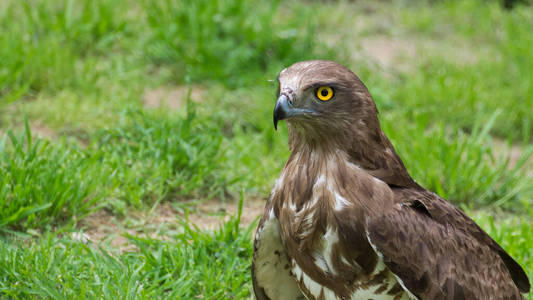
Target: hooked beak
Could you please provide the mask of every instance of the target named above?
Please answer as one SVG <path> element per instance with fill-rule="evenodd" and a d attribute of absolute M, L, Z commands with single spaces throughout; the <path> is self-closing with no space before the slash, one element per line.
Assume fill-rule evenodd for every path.
<path fill-rule="evenodd" d="M 315 111 L 309 109 L 295 108 L 293 105 L 292 93 L 289 97 L 286 93 L 282 93 L 279 97 L 276 103 L 273 114 L 273 119 L 275 130 L 277 130 L 278 121 L 290 118 L 297 115 L 308 113 L 315 113 Z"/>
<path fill-rule="evenodd" d="M 273 114 L 273 119 L 275 130 L 277 130 L 277 125 L 279 120 L 282 120 L 287 118 L 291 116 L 293 109 L 292 101 L 291 100 L 290 102 L 286 94 L 281 94 L 278 99 L 275 106 Z"/>

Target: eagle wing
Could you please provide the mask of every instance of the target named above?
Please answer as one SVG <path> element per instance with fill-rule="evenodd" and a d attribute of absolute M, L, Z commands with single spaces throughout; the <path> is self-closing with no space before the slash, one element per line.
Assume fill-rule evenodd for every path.
<path fill-rule="evenodd" d="M 383 257 L 384 262 L 399 280 L 403 287 L 416 297 L 423 299 L 522 299 L 520 291 L 527 292 L 530 286 L 527 276 L 521 267 L 486 233 L 471 219 L 461 211 L 443 199 L 428 191 L 413 191 L 413 189 L 397 189 L 395 193 L 398 200 L 392 209 L 377 212 L 366 219 L 366 230 L 369 241 L 376 252 Z"/>

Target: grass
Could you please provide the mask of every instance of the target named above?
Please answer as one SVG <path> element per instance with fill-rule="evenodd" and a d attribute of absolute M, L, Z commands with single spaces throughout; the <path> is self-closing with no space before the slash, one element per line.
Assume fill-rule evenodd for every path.
<path fill-rule="evenodd" d="M 144 7 L 147 23 L 152 32 L 146 47 L 147 58 L 155 64 L 170 65 L 177 68 L 178 76 L 188 76 L 194 81 L 210 79 L 226 82 L 233 87 L 248 83 L 255 78 L 252 73 L 263 72 L 273 67 L 279 68 L 285 63 L 304 58 L 309 58 L 314 49 L 313 26 L 301 26 L 298 21 L 310 18 L 305 9 L 298 17 L 285 15 L 277 21 L 272 16 L 280 13 L 280 1 L 269 1 L 262 5 L 258 5 L 253 1 L 226 0 L 218 1 L 205 0 L 190 2 L 185 1 L 181 2 L 165 0 L 156 2 L 146 1 Z M 246 70 L 247 76 L 242 76 L 242 71 Z"/>
<path fill-rule="evenodd" d="M 116 45 L 117 40 L 127 34 L 125 26 L 127 19 L 113 17 L 119 15 L 119 1 L 109 1 L 97 3 L 89 2 L 61 1 L 50 4 L 45 1 L 35 1 L 31 3 L 27 1 L 11 1 L 3 5 L 0 27 L 2 34 L 2 49 L 0 54 L 2 58 L 0 68 L 0 95 L 4 95 L 4 100 L 14 100 L 23 95 L 37 93 L 44 90 L 57 90 L 67 87 L 74 87 L 78 88 L 87 87 L 95 82 L 97 77 L 92 77 L 94 62 L 91 56 L 96 56 L 110 47 Z"/>
<path fill-rule="evenodd" d="M 69 146 L 65 141 L 55 144 L 51 144 L 47 141 L 32 139 L 30 130 L 27 126 L 23 135 L 17 136 L 9 132 L 10 143 L 6 150 L 6 135 L 0 142 L 0 173 L 4 175 L 0 181 L 0 209 L 0 228 L 20 229 L 37 228 L 44 228 L 67 222 L 74 222 L 91 212 L 101 199 L 96 188 L 101 181 L 94 176 L 96 165 L 98 161 L 96 157 L 91 157 L 76 147 Z"/>
<path fill-rule="evenodd" d="M 239 229 L 238 218 L 234 218 L 215 232 L 202 232 L 184 223 L 180 231 L 169 232 L 165 235 L 166 239 L 148 238 L 129 236 L 129 241 L 136 246 L 137 252 L 118 252 L 114 249 L 50 234 L 45 234 L 37 241 L 23 247 L 21 241 L 0 241 L 0 271 L 0 293 L 8 297 L 17 299 L 50 298 L 59 299 L 86 298 L 123 299 L 170 298 L 191 299 L 199 296 L 214 299 L 244 298 L 250 294 L 251 279 L 249 268 L 252 251 L 251 228 Z"/>
<path fill-rule="evenodd" d="M 95 150 L 103 154 L 102 164 L 113 173 L 113 180 L 119 188 L 117 197 L 125 200 L 128 204 L 141 206 L 148 197 L 160 201 L 165 198 L 191 195 L 192 192 L 200 192 L 198 196 L 223 195 L 226 187 L 233 179 L 226 176 L 219 176 L 223 165 L 224 154 L 221 145 L 223 137 L 220 129 L 207 122 L 203 122 L 195 114 L 192 102 L 189 102 L 186 116 L 173 119 L 161 119 L 151 114 L 137 111 L 126 112 L 124 118 L 116 128 L 99 132 L 94 146 Z"/>
<path fill-rule="evenodd" d="M 442 38 L 450 40 L 453 45 L 464 48 L 464 63 L 444 61 L 438 57 L 438 51 L 428 49 L 425 54 L 430 58 L 422 63 L 419 76 L 414 78 L 401 76 L 398 83 L 400 87 L 393 95 L 400 105 L 405 105 L 416 110 L 425 109 L 424 113 L 431 118 L 436 117 L 468 129 L 472 127 L 477 118 L 488 119 L 496 111 L 502 111 L 492 131 L 498 136 L 524 142 L 530 141 L 533 128 L 531 122 L 533 115 L 529 108 L 533 103 L 533 82 L 521 79 L 532 77 L 533 57 L 526 51 L 533 46 L 533 37 L 525 32 L 533 25 L 532 20 L 533 13 L 529 7 L 521 7 L 511 12 L 502 11 L 496 2 L 483 5 L 475 1 L 450 1 L 439 6 L 439 10 L 418 18 L 422 14 L 414 9 L 409 9 L 400 14 L 400 19 L 405 23 L 407 32 L 422 32 L 427 38 L 436 39 Z M 474 47 L 483 47 L 484 51 L 474 51 Z M 430 108 L 425 107 L 428 102 L 432 103 Z M 461 13 L 467 11 L 472 14 Z M 461 55 L 460 51 L 455 57 Z M 476 118 L 471 118 L 474 113 Z"/>
<path fill-rule="evenodd" d="M 274 132 L 271 118 L 276 84 L 270 82 L 281 68 L 301 59 L 331 58 L 347 64 L 365 81 L 379 108 L 382 125 L 416 181 L 467 210 L 533 276 L 531 229 L 533 192 L 531 148 L 533 83 L 529 80 L 533 66 L 531 27 L 533 8 L 522 4 L 507 12 L 495 2 L 468 1 L 355 3 L 347 2 L 296 1 L 291 3 L 226 0 L 161 1 L 10 1 L 0 4 L 0 128 L 0 294 L 8 298 L 219 298 L 246 299 L 250 294 L 251 229 L 232 218 L 216 232 L 205 231 L 177 218 L 171 227 L 142 235 L 126 234 L 131 249 L 125 250 L 105 242 L 84 242 L 77 238 L 95 211 L 104 210 L 119 222 L 128 222 L 132 210 L 151 211 L 164 201 L 187 208 L 186 200 L 233 202 L 243 190 L 251 198 L 266 197 L 288 154 L 286 125 Z M 150 108 L 144 104 L 150 89 L 180 89 L 182 106 Z M 383 39 L 392 54 L 364 50 L 373 39 Z M 511 157 L 511 147 L 521 149 L 520 158 Z M 193 89 L 202 89 L 201 96 L 192 97 Z M 378 55 L 387 55 L 381 64 Z"/>
<path fill-rule="evenodd" d="M 86 243 L 70 237 L 59 237 L 52 234 L 46 234 L 27 245 L 22 241 L 0 240 L 0 293 L 13 298 L 49 298 L 60 299 L 81 298 L 129 299 L 134 298 L 180 298 L 184 299 L 201 298 L 220 299 L 218 298 L 245 299 L 249 297 L 251 292 L 250 263 L 252 250 L 251 235 L 254 226 L 239 230 L 238 218 L 234 218 L 215 232 L 200 231 L 184 223 L 179 232 L 171 231 L 162 234 L 167 239 L 128 236 L 130 242 L 136 246 L 137 251 L 127 252 L 119 252 L 105 244 L 98 246 L 90 242 Z M 507 218 L 500 222 L 488 212 L 478 212 L 475 220 L 527 269 L 531 270 L 533 259 L 529 250 L 533 242 L 533 231 L 528 221 L 533 215 Z"/>
<path fill-rule="evenodd" d="M 533 197 L 532 174 L 527 166 L 527 162 L 533 152 L 533 147 L 524 148 L 522 154 L 516 161 L 514 166 L 510 166 L 510 157 L 495 150 L 494 142 L 489 134 L 498 116 L 496 113 L 487 120 L 482 119 L 475 121 L 469 133 L 456 126 L 452 131 L 446 124 L 428 124 L 420 119 L 415 123 L 405 123 L 397 120 L 408 118 L 397 114 L 390 114 L 385 117 L 384 127 L 405 162 L 408 169 L 415 180 L 427 188 L 450 200 L 455 203 L 473 208 L 486 205 L 495 206 L 516 207 L 520 203 L 531 203 Z"/>

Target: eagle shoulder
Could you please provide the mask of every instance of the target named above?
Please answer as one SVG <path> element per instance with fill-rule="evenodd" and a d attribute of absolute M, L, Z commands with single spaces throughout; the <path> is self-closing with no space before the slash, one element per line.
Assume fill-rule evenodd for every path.
<path fill-rule="evenodd" d="M 391 209 L 379 211 L 367 218 L 366 230 L 369 241 L 373 247 L 384 259 L 385 263 L 411 293 L 421 299 L 522 299 L 520 292 L 521 281 L 516 282 L 515 278 L 522 279 L 522 274 L 512 275 L 517 269 L 510 269 L 504 259 L 511 259 L 499 245 L 494 241 L 472 220 L 458 209 L 433 193 L 422 189 L 396 189 L 397 202 Z M 519 266 L 521 272 L 525 275 Z"/>

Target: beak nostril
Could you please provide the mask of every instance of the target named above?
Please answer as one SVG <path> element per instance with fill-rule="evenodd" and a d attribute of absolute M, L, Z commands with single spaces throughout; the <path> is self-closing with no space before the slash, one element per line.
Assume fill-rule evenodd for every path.
<path fill-rule="evenodd" d="M 283 95 L 285 96 L 287 100 L 287 104 L 291 106 L 293 106 L 293 101 L 295 97 L 294 92 L 290 89 L 284 89 L 280 94 L 280 96 Z"/>
<path fill-rule="evenodd" d="M 273 118 L 274 128 L 277 130 L 278 121 L 293 117 L 298 115 L 307 114 L 316 114 L 316 110 L 300 108 L 295 108 L 293 104 L 294 102 L 294 93 L 288 93 L 285 91 L 280 93 L 275 106 L 273 114 Z"/>

